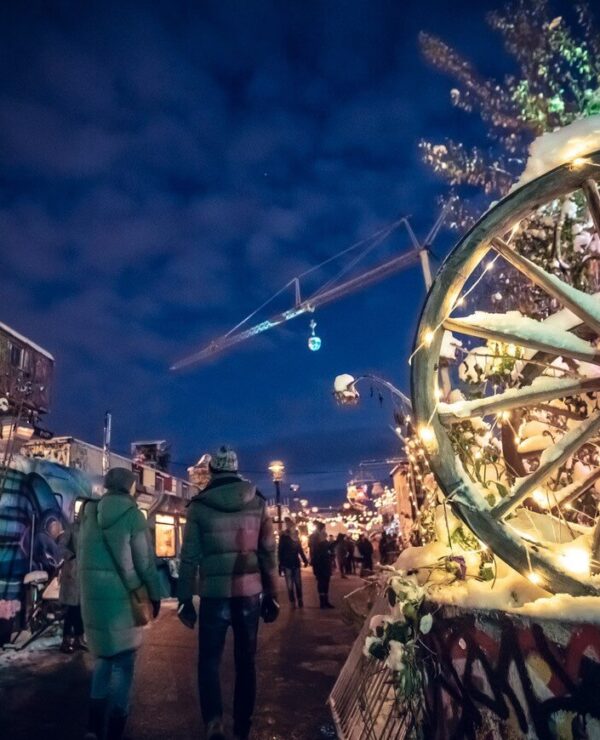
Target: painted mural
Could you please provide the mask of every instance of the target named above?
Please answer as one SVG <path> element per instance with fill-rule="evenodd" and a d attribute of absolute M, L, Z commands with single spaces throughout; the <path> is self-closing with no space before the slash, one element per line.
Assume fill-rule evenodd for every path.
<path fill-rule="evenodd" d="M 553 620 L 526 620 L 500 613 L 464 612 L 447 618 L 438 613 L 435 620 L 436 627 L 430 634 L 426 645 L 436 654 L 437 669 L 428 672 L 426 737 L 450 739 L 477 738 L 488 740 L 533 737 L 542 740 L 574 740 L 600 738 L 600 702 L 597 697 L 600 684 L 600 628 L 591 624 L 578 624 Z"/>
<path fill-rule="evenodd" d="M 74 520 L 76 499 L 92 497 L 92 484 L 90 478 L 83 472 L 42 459 L 17 456 L 7 471 L 0 471 L 0 482 L 2 486 L 0 493 L 0 619 L 13 619 L 21 609 L 23 592 L 23 578 L 30 570 L 41 569 L 53 574 L 58 566 L 58 548 L 56 542 L 58 534 L 66 524 Z"/>

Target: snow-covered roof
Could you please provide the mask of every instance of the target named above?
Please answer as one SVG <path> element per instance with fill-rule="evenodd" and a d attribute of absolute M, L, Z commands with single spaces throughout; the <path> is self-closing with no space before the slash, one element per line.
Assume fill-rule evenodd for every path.
<path fill-rule="evenodd" d="M 38 345 L 29 339 L 25 337 L 12 328 L 1 322 L 0 323 L 0 330 L 4 331 L 20 341 L 28 345 L 33 349 L 43 355 L 49 359 L 54 362 L 54 357 L 49 352 Z"/>

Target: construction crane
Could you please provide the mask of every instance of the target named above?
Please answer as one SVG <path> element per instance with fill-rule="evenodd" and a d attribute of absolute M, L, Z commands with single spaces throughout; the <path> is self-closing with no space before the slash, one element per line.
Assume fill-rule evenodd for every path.
<path fill-rule="evenodd" d="M 312 268 L 299 277 L 295 277 L 269 299 L 226 334 L 212 341 L 204 348 L 174 363 L 170 369 L 174 371 L 195 365 L 211 358 L 229 348 L 305 314 L 312 314 L 318 308 L 364 288 L 406 268 L 420 262 L 426 289 L 429 290 L 432 280 L 429 258 L 429 248 L 442 226 L 452 203 L 447 201 L 423 243 L 419 242 L 407 218 L 403 217 L 389 226 L 373 235 L 372 240 L 363 240 Z M 361 274 L 336 285 L 332 285 L 370 251 L 401 226 L 405 226 L 412 245 L 411 249 Z M 333 279 L 328 281 L 308 299 L 302 300 L 300 278 L 362 245 L 367 241 L 371 241 L 368 247 Z M 239 330 L 246 322 L 290 286 L 294 289 L 295 301 L 292 307 L 244 330 Z M 311 321 L 312 336 L 309 340 L 309 348 L 318 349 L 321 341 L 314 334 L 315 321 Z"/>

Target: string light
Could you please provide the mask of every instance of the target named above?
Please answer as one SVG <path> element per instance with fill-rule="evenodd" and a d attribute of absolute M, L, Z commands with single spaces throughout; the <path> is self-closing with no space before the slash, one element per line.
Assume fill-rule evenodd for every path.
<path fill-rule="evenodd" d="M 429 425 L 423 425 L 419 428 L 418 433 L 419 437 L 423 443 L 427 446 L 432 444 L 435 440 L 435 434 L 433 428 Z"/>
<path fill-rule="evenodd" d="M 569 548 L 562 553 L 560 557 L 565 569 L 573 573 L 580 574 L 589 574 L 590 566 L 590 554 L 581 548 Z"/>
<path fill-rule="evenodd" d="M 433 331 L 429 329 L 430 330 L 426 330 L 423 336 L 423 342 L 427 347 L 431 346 L 432 343 L 434 338 L 434 333 Z"/>
<path fill-rule="evenodd" d="M 542 580 L 541 576 L 537 573 L 533 571 L 530 571 L 527 576 L 527 577 L 533 584 L 537 585 L 541 584 Z"/>

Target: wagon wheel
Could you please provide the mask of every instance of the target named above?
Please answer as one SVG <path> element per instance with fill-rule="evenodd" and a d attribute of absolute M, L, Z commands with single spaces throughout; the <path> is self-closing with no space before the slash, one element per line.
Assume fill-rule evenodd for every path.
<path fill-rule="evenodd" d="M 600 150 L 570 164 L 563 165 L 520 187 L 490 209 L 453 250 L 438 273 L 425 305 L 418 328 L 412 362 L 412 394 L 418 434 L 427 450 L 430 464 L 443 493 L 453 510 L 498 557 L 549 591 L 583 595 L 600 595 L 600 579 L 591 574 L 598 572 L 598 532 L 589 529 L 588 546 L 590 561 L 587 568 L 573 568 L 559 548 L 540 535 L 525 534 L 516 524 L 521 516 L 533 517 L 535 495 L 542 491 L 554 498 L 545 515 L 561 518 L 561 507 L 589 490 L 600 477 L 600 459 L 578 483 L 559 489 L 562 472 L 590 445 L 600 445 L 600 409 L 573 415 L 553 442 L 528 469 L 516 465 L 514 434 L 505 432 L 513 415 L 524 409 L 552 408 L 567 414 L 565 403 L 600 391 L 600 295 L 594 297 L 569 285 L 515 251 L 510 240 L 519 228 L 528 228 L 522 222 L 559 199 L 575 196 L 587 207 L 596 234 L 600 235 L 600 198 L 596 181 L 600 176 Z M 515 347 L 522 371 L 518 388 L 486 388 L 483 396 L 462 400 L 441 397 L 456 380 L 447 373 L 440 378 L 442 341 L 447 330 L 469 343 L 473 338 Z M 495 262 L 511 266 L 552 300 L 561 314 L 558 321 L 543 321 L 506 314 L 478 313 L 464 316 L 464 291 Z M 456 444 L 456 429 L 466 421 L 487 419 L 493 427 L 506 470 L 511 467 L 507 458 L 513 456 L 513 470 L 503 495 L 490 496 L 490 490 L 468 472 Z M 555 364 L 579 369 L 572 373 L 534 369 Z M 535 362 L 541 355 L 547 362 Z"/>

